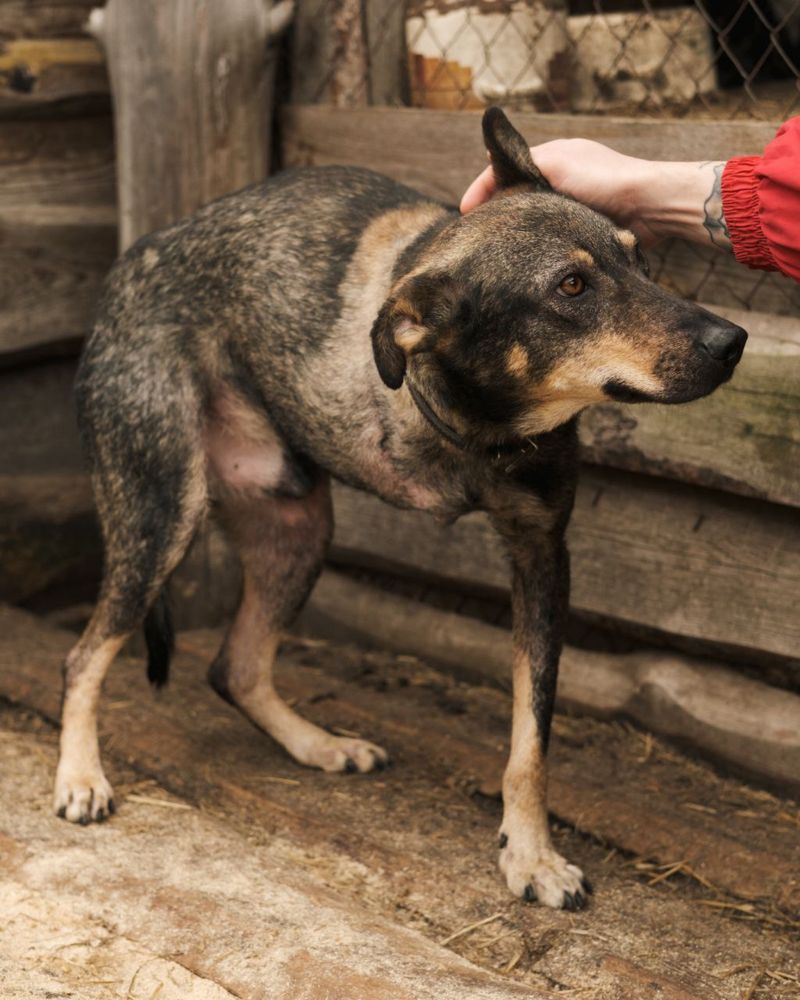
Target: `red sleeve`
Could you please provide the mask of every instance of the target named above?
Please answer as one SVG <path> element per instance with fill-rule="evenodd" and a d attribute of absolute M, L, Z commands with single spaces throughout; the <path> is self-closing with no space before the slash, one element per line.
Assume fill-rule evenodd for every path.
<path fill-rule="evenodd" d="M 800 115 L 785 123 L 760 157 L 738 157 L 728 161 L 722 175 L 722 200 L 724 217 L 730 233 L 734 255 L 741 262 L 752 268 L 778 270 L 800 282 Z"/>

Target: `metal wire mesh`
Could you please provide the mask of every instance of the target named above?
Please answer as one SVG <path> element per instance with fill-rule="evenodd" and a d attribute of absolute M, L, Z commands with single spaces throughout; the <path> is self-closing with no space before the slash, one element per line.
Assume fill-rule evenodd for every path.
<path fill-rule="evenodd" d="M 800 0 L 406 0 L 299 0 L 293 63 L 301 78 L 293 87 L 295 100 L 353 107 L 375 104 L 451 110 L 476 109 L 496 102 L 514 110 L 673 119 L 680 118 L 777 122 L 800 112 Z M 796 314 L 800 308 L 800 287 L 777 275 L 747 271 L 713 250 L 673 242 L 653 252 L 656 277 L 686 296 L 777 313 Z"/>
<path fill-rule="evenodd" d="M 370 103 L 370 74 L 378 65 L 398 63 L 398 32 L 405 52 L 406 87 L 399 86 L 390 103 L 453 109 L 479 107 L 498 101 L 541 111 L 689 116 L 777 120 L 800 110 L 800 0 L 470 0 L 305 0 L 300 0 L 304 20 L 331 34 L 324 73 L 318 74 L 311 99 L 349 106 Z"/>

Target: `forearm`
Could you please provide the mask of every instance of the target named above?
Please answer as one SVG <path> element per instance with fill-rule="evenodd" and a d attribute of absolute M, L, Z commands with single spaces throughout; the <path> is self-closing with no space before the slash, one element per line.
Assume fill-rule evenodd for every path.
<path fill-rule="evenodd" d="M 723 210 L 721 182 L 725 161 L 691 162 L 662 162 L 641 161 L 640 175 L 633 185 L 631 196 L 631 211 L 655 241 L 672 236 L 700 243 L 711 244 L 722 250 L 731 252 L 731 241 Z"/>

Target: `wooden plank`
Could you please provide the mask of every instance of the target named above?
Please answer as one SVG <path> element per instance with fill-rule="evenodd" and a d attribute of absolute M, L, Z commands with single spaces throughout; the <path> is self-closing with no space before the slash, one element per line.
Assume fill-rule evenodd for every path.
<path fill-rule="evenodd" d="M 283 109 L 283 151 L 286 165 L 349 163 L 380 171 L 445 202 L 456 204 L 469 183 L 486 165 L 478 113 L 408 109 L 344 109 L 293 105 Z M 645 119 L 515 112 L 512 119 L 531 144 L 567 137 L 593 138 L 630 155 L 654 159 L 709 160 L 759 153 L 776 132 L 773 124 L 741 121 L 723 122 Z M 731 305 L 743 301 L 762 311 L 793 315 L 800 313 L 800 286 L 784 277 L 749 271 L 715 250 L 672 243 L 659 270 L 659 279 L 685 293 L 696 289 L 700 300 Z"/>
<path fill-rule="evenodd" d="M 95 42 L 86 33 L 85 26 L 91 10 L 98 5 L 97 0 L 2 0 L 0 20 L 0 114 L 9 113 L 15 115 L 56 111 L 60 115 L 109 109 L 109 85 L 103 56 Z"/>
<path fill-rule="evenodd" d="M 593 468 L 583 470 L 569 536 L 573 565 L 572 607 L 582 612 L 641 625 L 656 630 L 746 650 L 762 650 L 795 660 L 800 646 L 800 617 L 796 614 L 800 590 L 800 523 L 795 512 L 691 488 Z M 440 528 L 423 513 L 395 511 L 374 498 L 337 486 L 334 552 L 341 559 L 424 575 L 453 584 L 508 590 L 508 572 L 505 557 L 485 516 L 471 513 L 449 528 Z"/>
<path fill-rule="evenodd" d="M 13 212 L 24 218 L 32 211 L 39 220 L 49 207 L 69 208 L 75 214 L 93 209 L 105 209 L 105 220 L 113 218 L 115 200 L 114 138 L 111 117 L 103 115 L 67 120 L 58 118 L 28 121 L 5 121 L 0 130 L 0 219 Z"/>
<path fill-rule="evenodd" d="M 486 164 L 478 112 L 455 112 L 414 109 L 389 109 L 383 108 L 335 109 L 329 107 L 290 105 L 283 109 L 284 154 L 288 165 L 307 163 L 349 163 L 372 167 L 444 201 L 456 202 L 468 184 Z M 565 137 L 587 137 L 611 145 L 625 154 L 660 159 L 709 160 L 759 153 L 775 133 L 776 124 L 740 121 L 724 122 L 637 119 L 603 116 L 540 114 L 519 111 L 513 114 L 514 124 L 532 144 Z"/>
<path fill-rule="evenodd" d="M 22 354 L 60 344 L 75 346 L 86 332 L 102 281 L 116 254 L 116 223 L 113 133 L 108 116 L 79 119 L 5 122 L 0 130 L 0 336 L 0 355 L 6 363 Z"/>
<path fill-rule="evenodd" d="M 644 651 L 622 655 L 593 652 L 568 646 L 562 652 L 557 695 L 557 709 L 600 718 L 629 718 L 655 733 L 674 739 L 712 758 L 795 796 L 800 794 L 800 696 L 774 688 L 713 663 L 673 654 Z M 328 569 L 317 584 L 302 619 L 311 634 L 357 642 L 414 656 L 444 667 L 459 678 L 509 687 L 512 644 L 510 631 L 365 585 L 343 574 Z"/>
<path fill-rule="evenodd" d="M 26 37 L 39 37 L 46 38 L 83 36 L 84 26 L 92 9 L 97 6 L 97 0 L 2 0 L 2 20 L 0 24 L 0 36 L 4 39 Z"/>
<path fill-rule="evenodd" d="M 800 506 L 800 367 L 800 323 L 795 319 L 721 308 L 716 311 L 750 330 L 748 346 L 732 381 L 704 400 L 681 406 L 635 406 L 609 403 L 588 408 L 581 417 L 580 428 L 583 456 L 586 461 L 676 479 L 785 504 Z"/>
<path fill-rule="evenodd" d="M 796 660 L 800 642 L 800 622 L 797 617 L 800 528 L 796 511 L 705 490 L 588 468 L 582 478 L 572 532 L 574 571 L 573 604 L 575 608 L 681 635 L 776 653 Z M 448 529 L 439 529 L 427 515 L 395 511 L 369 496 L 337 486 L 337 546 L 339 555 L 364 563 L 374 559 L 407 572 L 442 577 L 458 586 L 479 586 L 505 591 L 509 582 L 505 560 L 489 525 L 478 515 L 470 515 Z M 39 368 L 35 379 L 30 371 L 3 374 L 0 386 L 0 471 L 13 475 L 79 474 L 81 463 L 69 390 L 74 366 L 64 363 Z"/>
<path fill-rule="evenodd" d="M 92 38 L 17 38 L 0 45 L 0 115 L 11 112 L 16 114 L 57 107 L 60 114 L 78 109 L 83 111 L 101 109 L 106 110 L 109 105 L 109 85 L 103 54 Z"/>

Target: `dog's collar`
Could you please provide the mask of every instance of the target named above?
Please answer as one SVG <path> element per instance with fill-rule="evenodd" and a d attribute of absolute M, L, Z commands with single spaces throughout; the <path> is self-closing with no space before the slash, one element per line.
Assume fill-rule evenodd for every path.
<path fill-rule="evenodd" d="M 440 418 L 410 380 L 406 377 L 406 384 L 412 399 L 420 413 L 435 430 L 451 443 L 462 450 L 467 450 L 466 440 L 453 428 Z"/>
<path fill-rule="evenodd" d="M 442 436 L 452 444 L 463 451 L 468 451 L 469 447 L 465 438 L 438 416 L 424 397 L 407 377 L 405 383 L 417 408 L 426 421 Z M 535 440 L 528 437 L 524 442 L 501 446 L 494 446 L 486 449 L 487 457 L 494 462 L 510 459 L 510 463 L 505 467 L 504 472 L 511 472 L 528 452 L 539 450 Z"/>

